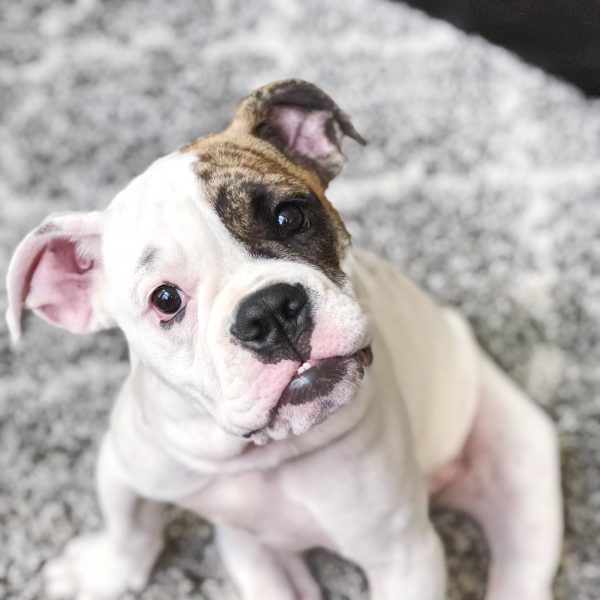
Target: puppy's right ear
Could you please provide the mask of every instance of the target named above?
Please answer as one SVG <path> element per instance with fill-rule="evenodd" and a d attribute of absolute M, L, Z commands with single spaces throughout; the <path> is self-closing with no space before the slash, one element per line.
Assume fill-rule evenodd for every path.
<path fill-rule="evenodd" d="M 75 333 L 94 332 L 114 325 L 112 319 L 104 307 L 104 281 L 101 257 L 101 242 L 103 226 L 102 212 L 68 213 L 50 217 L 24 238 L 14 253 L 7 274 L 8 307 L 6 317 L 12 340 L 16 343 L 21 335 L 21 316 L 24 305 L 45 320 Z"/>

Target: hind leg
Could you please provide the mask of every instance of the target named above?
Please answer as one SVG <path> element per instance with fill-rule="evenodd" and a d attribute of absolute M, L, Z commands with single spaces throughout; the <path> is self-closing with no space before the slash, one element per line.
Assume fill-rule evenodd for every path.
<path fill-rule="evenodd" d="M 451 481 L 434 498 L 435 502 L 468 513 L 482 526 L 490 548 L 492 562 L 488 581 L 486 600 L 548 600 L 552 598 L 552 583 L 559 563 L 562 539 L 562 510 L 558 438 L 552 423 L 488 358 L 482 359 L 482 375 L 478 413 L 464 452 Z"/>

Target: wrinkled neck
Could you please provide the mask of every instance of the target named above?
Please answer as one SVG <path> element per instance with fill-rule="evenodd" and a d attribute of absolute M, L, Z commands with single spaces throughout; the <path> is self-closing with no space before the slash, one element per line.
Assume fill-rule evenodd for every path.
<path fill-rule="evenodd" d="M 169 453 L 186 463 L 193 461 L 205 462 L 222 461 L 235 457 L 242 453 L 248 444 L 243 438 L 229 434 L 220 427 L 200 402 L 190 400 L 171 387 L 153 372 L 138 361 L 132 363 L 131 383 L 133 390 L 133 396 L 143 425 Z"/>
<path fill-rule="evenodd" d="M 343 436 L 358 425 L 367 412 L 368 400 L 365 394 L 359 394 L 347 405 L 342 407 L 322 423 L 301 436 L 293 436 L 261 446 L 257 446 L 241 437 L 227 433 L 204 408 L 178 393 L 138 361 L 132 358 L 132 372 L 126 383 L 129 400 L 135 404 L 136 425 L 144 435 L 148 436 L 179 462 L 191 469 L 206 474 L 229 474 L 252 470 L 273 468 L 293 458 L 310 453 Z"/>

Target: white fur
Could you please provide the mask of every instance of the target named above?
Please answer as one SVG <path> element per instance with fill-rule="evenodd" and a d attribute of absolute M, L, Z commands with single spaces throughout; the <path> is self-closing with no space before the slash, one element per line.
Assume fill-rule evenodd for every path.
<path fill-rule="evenodd" d="M 441 545 L 428 517 L 427 484 L 441 497 L 475 515 L 494 539 L 490 600 L 547 600 L 557 561 L 561 529 L 558 463 L 553 432 L 542 415 L 483 358 L 464 322 L 456 315 L 437 306 L 389 264 L 359 250 L 349 253 L 343 265 L 351 283 L 342 289 L 310 265 L 254 258 L 230 235 L 206 200 L 191 167 L 192 156 L 174 154 L 159 160 L 118 195 L 105 213 L 102 240 L 102 294 L 106 308 L 125 333 L 131 347 L 132 369 L 116 403 L 99 462 L 99 493 L 107 531 L 70 545 L 46 570 L 48 594 L 103 600 L 143 586 L 161 546 L 160 503 L 173 502 L 214 521 L 223 558 L 244 600 L 317 600 L 319 593 L 299 554 L 312 546 L 325 546 L 360 564 L 367 574 L 372 600 L 441 600 L 445 594 L 445 570 Z M 314 357 L 352 354 L 373 339 L 374 361 L 360 386 L 338 386 L 330 399 L 333 413 L 321 423 L 314 402 L 287 410 L 284 424 L 265 429 L 250 442 L 242 434 L 264 426 L 285 385 L 300 365 L 292 360 L 265 366 L 232 341 L 228 331 L 234 309 L 243 296 L 272 282 L 303 283 L 315 304 Z M 165 280 L 178 284 L 190 298 L 185 319 L 166 332 L 147 305 L 150 292 Z M 524 437 L 516 434 L 521 417 L 527 417 L 533 454 L 539 458 L 516 465 L 502 435 L 483 437 L 486 447 L 477 460 L 460 460 L 483 444 L 478 432 L 489 426 L 490 418 L 526 451 Z M 146 247 L 157 247 L 156 270 L 134 274 L 140 257 Z M 475 479 L 480 485 L 475 498 L 463 493 Z M 506 499 L 493 511 L 489 509 L 491 497 Z M 527 552 L 533 534 L 543 540 Z M 521 485 L 530 476 L 538 486 Z M 503 477 L 494 480 L 500 464 Z"/>

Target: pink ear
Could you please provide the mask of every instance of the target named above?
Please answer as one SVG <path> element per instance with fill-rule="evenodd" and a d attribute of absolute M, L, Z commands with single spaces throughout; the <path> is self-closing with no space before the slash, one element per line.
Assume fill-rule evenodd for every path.
<path fill-rule="evenodd" d="M 242 100 L 229 129 L 233 131 L 237 130 L 254 135 L 272 144 L 282 152 L 289 160 L 314 171 L 325 186 L 339 173 L 345 161 L 341 148 L 343 136 L 347 136 L 362 144 L 366 143 L 354 127 L 350 119 L 327 94 L 312 83 L 296 79 L 288 79 L 274 82 L 261 87 Z"/>
<path fill-rule="evenodd" d="M 334 168 L 340 168 L 343 163 L 343 159 L 332 131 L 328 132 L 328 127 L 334 127 L 331 117 L 329 112 L 304 109 L 293 105 L 279 105 L 273 107 L 270 112 L 271 127 L 274 127 L 278 134 L 276 138 L 271 141 L 281 149 L 293 152 L 297 156 L 313 160 L 324 167 Z"/>
<path fill-rule="evenodd" d="M 101 258 L 100 254 L 101 220 L 98 213 L 62 215 L 46 221 L 42 226 L 28 234 L 18 247 L 9 266 L 7 281 L 9 304 L 6 316 L 12 338 L 15 342 L 20 336 L 21 306 L 25 305 L 47 321 L 76 333 L 84 333 L 98 330 L 109 325 L 109 320 L 99 301 L 101 293 Z"/>

